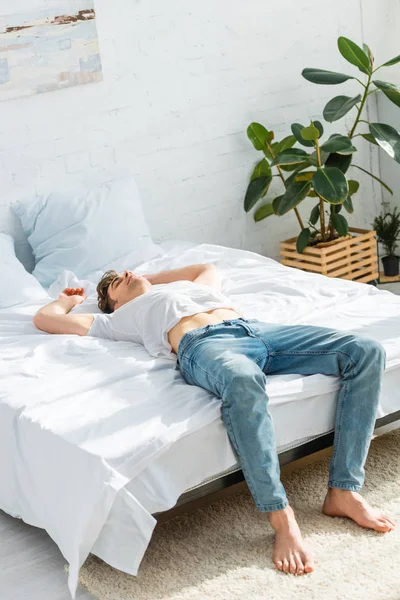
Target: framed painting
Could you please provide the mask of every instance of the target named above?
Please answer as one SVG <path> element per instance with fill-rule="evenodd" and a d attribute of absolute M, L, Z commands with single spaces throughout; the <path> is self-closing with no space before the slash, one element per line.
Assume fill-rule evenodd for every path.
<path fill-rule="evenodd" d="M 0 0 L 0 100 L 7 100 L 29 95 L 102 80 L 102 71 L 95 16 L 94 0 L 14 0 Z"/>

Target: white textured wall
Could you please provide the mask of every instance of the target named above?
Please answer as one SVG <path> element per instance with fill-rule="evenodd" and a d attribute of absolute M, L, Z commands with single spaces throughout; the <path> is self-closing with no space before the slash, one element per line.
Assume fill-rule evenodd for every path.
<path fill-rule="evenodd" d="M 399 36 L 400 26 L 400 0 L 392 0 L 387 4 L 383 14 L 385 21 L 385 34 L 382 41 L 383 46 L 382 53 L 382 63 L 400 54 L 400 40 Z M 380 163 L 382 179 L 393 189 L 394 193 L 392 197 L 388 192 L 384 191 L 385 210 L 390 209 L 396 206 L 400 209 L 400 165 L 382 152 L 380 156 Z M 387 99 L 383 94 L 379 94 L 378 109 L 378 117 L 379 122 L 386 123 L 394 127 L 400 132 L 400 108 L 395 105 Z M 376 78 L 382 80 L 391 82 L 400 87 L 400 62 L 396 66 L 383 68 L 376 73 Z"/>
<path fill-rule="evenodd" d="M 320 117 L 326 101 L 335 95 L 359 93 L 357 86 L 351 82 L 338 86 L 314 86 L 299 75 L 304 67 L 318 67 L 357 73 L 337 52 L 336 43 L 338 35 L 346 35 L 361 44 L 364 39 L 379 53 L 385 36 L 384 22 L 376 14 L 377 0 L 324 0 L 284 0 L 276 4 L 259 0 L 204 0 L 197 2 L 178 0 L 96 0 L 97 19 L 105 82 L 30 97 L 0 104 L 0 228 L 13 233 L 21 245 L 22 233 L 7 207 L 13 199 L 50 191 L 83 179 L 89 183 L 109 179 L 116 173 L 128 169 L 136 175 L 154 238 L 158 240 L 173 238 L 212 242 L 255 250 L 276 258 L 279 254 L 279 241 L 298 234 L 298 224 L 293 212 L 281 218 L 274 217 L 257 224 L 242 209 L 244 192 L 253 166 L 260 158 L 245 136 L 247 125 L 254 120 L 274 129 L 279 137 L 290 134 L 290 122 Z M 350 224 L 367 227 L 380 208 L 382 190 L 367 177 L 360 177 L 363 186 L 357 197 Z M 379 168 L 377 154 L 364 141 L 356 161 L 367 168 Z M 309 199 L 299 207 L 303 218 L 307 218 L 314 201 Z M 375 118 L 376 101 L 372 95 L 369 115 Z M 7 0 L 0 0 L 0 9 L 4 13 Z M 344 120 L 335 128 L 343 131 Z M 281 193 L 278 181 L 274 189 Z M 379 3 L 389 7 L 389 0 Z"/>

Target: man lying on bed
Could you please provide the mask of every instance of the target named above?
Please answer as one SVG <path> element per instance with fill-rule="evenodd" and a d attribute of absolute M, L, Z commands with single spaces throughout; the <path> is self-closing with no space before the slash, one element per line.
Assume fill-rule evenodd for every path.
<path fill-rule="evenodd" d="M 88 335 L 114 340 L 141 342 L 152 356 L 177 355 L 177 364 L 187 384 L 202 386 L 222 399 L 221 415 L 258 510 L 267 512 L 271 524 L 276 534 L 273 558 L 278 570 L 299 575 L 315 570 L 312 555 L 304 542 L 281 481 L 273 424 L 268 408 L 265 377 L 272 374 L 298 373 L 308 375 L 319 373 L 341 377 L 341 387 L 338 395 L 333 454 L 330 464 L 327 493 L 322 510 L 326 515 L 352 518 L 360 526 L 382 532 L 391 531 L 395 525 L 392 519 L 372 508 L 359 493 L 364 481 L 364 466 L 374 428 L 386 357 L 384 347 L 372 339 L 360 337 L 329 328 L 306 325 L 281 325 L 243 318 L 229 298 L 222 294 L 220 277 L 214 264 L 198 264 L 142 277 L 128 270 L 121 274 L 111 270 L 105 273 L 97 287 L 99 308 L 106 314 L 68 314 L 73 307 L 84 301 L 83 290 L 64 290 L 56 301 L 40 309 L 34 318 L 35 326 L 48 333 Z"/>

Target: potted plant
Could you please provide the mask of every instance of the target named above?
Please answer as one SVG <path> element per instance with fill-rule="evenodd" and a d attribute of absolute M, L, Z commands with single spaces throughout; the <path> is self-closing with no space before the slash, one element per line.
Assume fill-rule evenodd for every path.
<path fill-rule="evenodd" d="M 399 275 L 399 257 L 394 252 L 397 246 L 397 242 L 400 236 L 400 215 L 397 211 L 397 207 L 395 207 L 392 213 L 388 212 L 382 216 L 375 217 L 372 225 L 376 232 L 378 241 L 383 245 L 387 254 L 386 256 L 382 257 L 382 261 L 385 275 L 390 277 Z"/>
<path fill-rule="evenodd" d="M 356 111 L 353 126 L 345 133 L 335 133 L 324 139 L 324 129 L 321 121 L 312 121 L 306 126 L 296 122 L 291 125 L 292 134 L 277 141 L 273 132 L 255 121 L 248 126 L 247 134 L 255 149 L 262 152 L 263 157 L 254 167 L 244 200 L 244 208 L 247 213 L 266 195 L 274 177 L 279 177 L 282 182 L 282 193 L 258 208 L 253 215 L 256 222 L 272 215 L 282 216 L 293 210 L 299 223 L 300 233 L 296 237 L 281 243 L 282 263 L 304 269 L 360 281 L 369 281 L 378 277 L 375 232 L 350 227 L 343 212 L 353 213 L 353 199 L 359 189 L 359 181 L 347 177 L 348 169 L 356 169 L 369 174 L 393 195 L 392 190 L 378 177 L 354 162 L 357 150 L 355 137 L 362 143 L 371 143 L 381 148 L 395 160 L 400 163 L 400 133 L 385 123 L 371 123 L 361 118 L 367 99 L 373 93 L 384 93 L 395 105 L 400 106 L 400 89 L 390 83 L 375 79 L 375 73 L 384 66 L 388 67 L 400 62 L 400 55 L 374 68 L 374 58 L 370 49 L 364 44 L 362 48 L 348 38 L 338 37 L 338 48 L 343 57 L 364 75 L 364 81 L 353 75 L 312 68 L 303 69 L 302 76 L 311 83 L 326 85 L 337 85 L 350 80 L 356 80 L 362 88 L 361 93 L 353 97 L 339 95 L 330 100 L 323 109 L 323 118 L 330 123 L 336 122 L 352 110 Z M 299 205 L 307 197 L 316 198 L 316 202 L 305 224 L 299 212 Z M 357 132 L 360 123 L 368 127 L 362 132 Z"/>

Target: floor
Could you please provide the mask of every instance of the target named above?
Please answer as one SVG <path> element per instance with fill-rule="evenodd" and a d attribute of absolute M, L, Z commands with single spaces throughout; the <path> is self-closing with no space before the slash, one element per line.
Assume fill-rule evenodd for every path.
<path fill-rule="evenodd" d="M 44 531 L 30 526 L 0 511 L 0 600 L 69 600 L 70 596 L 67 586 L 67 574 L 64 569 L 65 560 L 54 543 Z M 400 294 L 400 283 L 392 283 L 384 285 L 379 285 L 379 289 L 385 289 Z M 76 596 L 77 600 L 93 600 L 93 596 L 80 587 Z M 400 426 L 400 422 L 382 428 L 380 434 Z"/>
<path fill-rule="evenodd" d="M 377 286 L 379 289 L 391 291 L 391 292 L 396 294 L 400 294 L 400 282 L 392 282 L 394 283 L 378 284 L 378 286 Z"/>
<path fill-rule="evenodd" d="M 58 548 L 45 531 L 31 526 L 0 511 L 0 600 L 72 600 L 67 585 L 67 574 L 64 569 L 65 561 Z M 81 588 L 76 596 L 77 600 L 92 600 L 94 597 Z"/>

